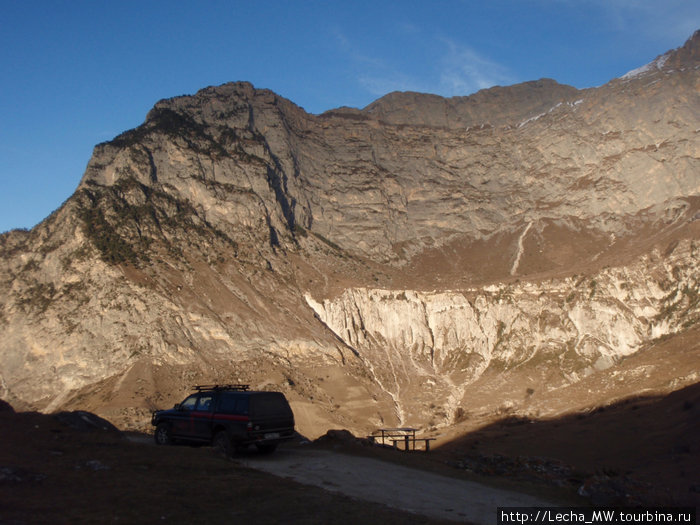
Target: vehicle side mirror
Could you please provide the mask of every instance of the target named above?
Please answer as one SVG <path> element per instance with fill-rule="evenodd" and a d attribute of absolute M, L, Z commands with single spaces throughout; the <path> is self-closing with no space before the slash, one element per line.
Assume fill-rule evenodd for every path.
<path fill-rule="evenodd" d="M 182 409 L 181 408 L 180 403 L 176 403 L 173 408 L 178 411 Z"/>

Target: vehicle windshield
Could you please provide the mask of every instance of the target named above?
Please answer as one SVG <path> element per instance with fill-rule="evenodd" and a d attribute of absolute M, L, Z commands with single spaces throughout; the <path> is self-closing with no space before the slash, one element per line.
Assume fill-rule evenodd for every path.
<path fill-rule="evenodd" d="M 180 409 L 183 410 L 194 410 L 195 405 L 197 401 L 198 395 L 195 394 L 190 396 L 183 401 L 180 405 Z"/>

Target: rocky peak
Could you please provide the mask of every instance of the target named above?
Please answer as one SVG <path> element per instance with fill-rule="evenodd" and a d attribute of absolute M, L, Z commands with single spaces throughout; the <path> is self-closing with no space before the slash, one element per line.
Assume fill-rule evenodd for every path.
<path fill-rule="evenodd" d="M 221 117 L 216 112 L 217 110 L 230 112 L 232 108 L 240 104 L 255 106 L 267 104 L 272 105 L 283 105 L 287 107 L 298 107 L 286 99 L 267 89 L 256 88 L 252 83 L 244 81 L 226 83 L 216 86 L 209 86 L 198 91 L 193 95 L 185 95 L 159 100 L 151 110 L 157 112 L 165 108 L 179 112 L 208 117 L 213 121 Z"/>
<path fill-rule="evenodd" d="M 666 68 L 674 68 L 679 69 L 684 67 L 691 68 L 697 67 L 700 63 L 700 30 L 697 30 L 685 43 L 683 46 L 667 53 L 668 57 L 665 64 Z"/>
<path fill-rule="evenodd" d="M 498 86 L 482 90 L 472 95 L 446 98 L 435 95 L 410 92 L 393 92 L 377 100 L 365 108 L 363 112 L 387 123 L 450 128 L 466 128 L 485 125 L 501 126 L 515 124 L 529 117 L 543 112 L 561 102 L 573 99 L 579 91 L 574 87 L 560 84 L 551 79 L 541 79 L 504 87 Z"/>
<path fill-rule="evenodd" d="M 624 80 L 628 80 L 662 71 L 667 73 L 680 70 L 692 69 L 696 69 L 700 63 L 700 30 L 698 30 L 687 40 L 683 46 L 660 55 L 651 62 L 633 70 L 627 73 L 620 78 Z"/>

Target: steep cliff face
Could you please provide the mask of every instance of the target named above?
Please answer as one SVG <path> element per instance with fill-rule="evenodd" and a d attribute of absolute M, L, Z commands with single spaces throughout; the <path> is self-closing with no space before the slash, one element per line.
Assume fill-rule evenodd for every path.
<path fill-rule="evenodd" d="M 272 92 L 244 83 L 227 84 L 157 103 L 140 126 L 97 146 L 74 196 L 31 232 L 10 232 L 0 237 L 0 395 L 21 407 L 50 410 L 63 406 L 88 406 L 125 425 L 143 425 L 149 409 L 180 397 L 194 381 L 249 381 L 257 387 L 271 385 L 288 393 L 310 435 L 327 425 L 358 429 L 399 422 L 447 423 L 470 403 L 491 403 L 475 394 L 486 391 L 497 404 L 515 395 L 502 385 L 508 377 L 554 388 L 612 366 L 662 337 L 692 329 L 697 319 L 697 270 L 700 85 L 697 32 L 683 48 L 668 53 L 643 70 L 631 73 L 598 88 L 580 91 L 547 79 L 451 99 L 412 93 L 393 93 L 361 110 L 341 109 L 314 116 Z"/>
<path fill-rule="evenodd" d="M 273 93 L 243 83 L 207 88 L 192 96 L 158 102 L 141 127 L 97 148 L 80 187 L 112 185 L 128 176 L 193 204 L 211 224 L 231 234 L 244 228 L 282 244 L 303 230 L 317 233 L 347 251 L 385 263 L 404 264 L 417 254 L 456 239 L 482 239 L 498 232 L 515 231 L 553 218 L 578 222 L 590 230 L 620 236 L 638 226 L 630 224 L 641 211 L 654 207 L 653 216 L 662 215 L 675 199 L 699 193 L 697 129 L 700 85 L 695 60 L 682 68 L 616 80 L 598 89 L 580 91 L 548 80 L 489 90 L 455 100 L 416 94 L 392 94 L 360 111 L 311 115 Z"/>

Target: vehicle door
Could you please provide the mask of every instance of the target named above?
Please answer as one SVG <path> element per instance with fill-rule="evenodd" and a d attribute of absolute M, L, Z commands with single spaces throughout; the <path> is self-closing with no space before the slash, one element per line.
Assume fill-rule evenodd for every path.
<path fill-rule="evenodd" d="M 197 403 L 194 409 L 191 413 L 191 421 L 192 437 L 197 439 L 206 440 L 211 440 L 211 426 L 214 404 L 214 393 L 201 393 L 198 398 Z"/>
<path fill-rule="evenodd" d="M 200 394 L 193 394 L 188 397 L 181 403 L 177 406 L 177 410 L 172 425 L 173 434 L 179 436 L 186 437 L 190 437 L 194 434 L 193 421 L 191 415 L 195 408 Z"/>
<path fill-rule="evenodd" d="M 216 423 L 225 426 L 234 439 L 241 440 L 245 438 L 249 421 L 249 395 L 237 392 L 221 392 L 218 399 L 217 408 L 213 417 Z"/>

